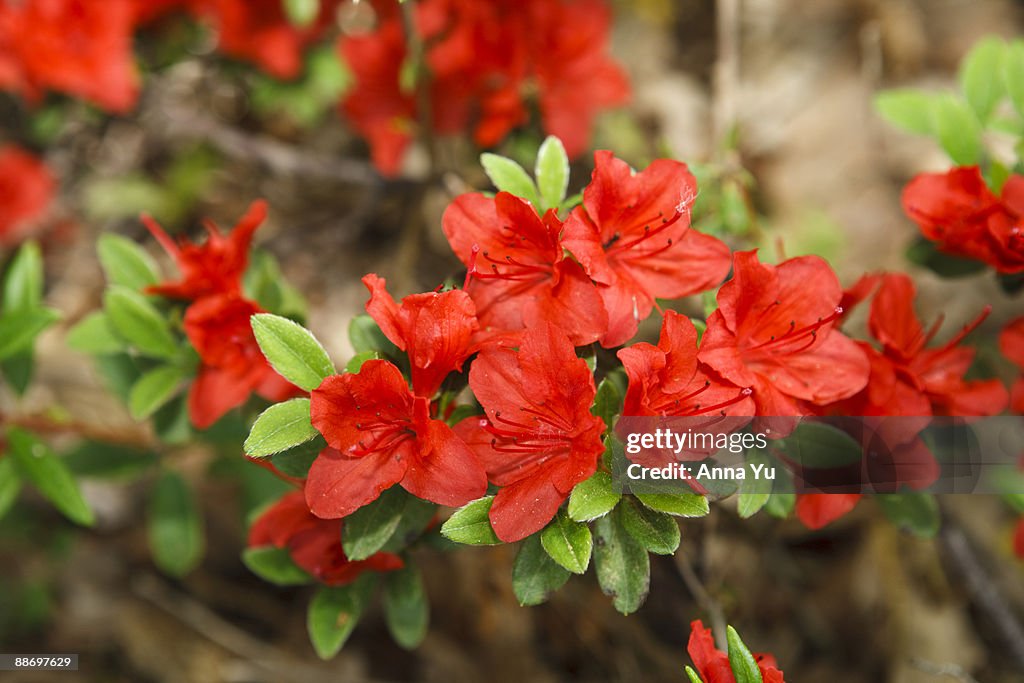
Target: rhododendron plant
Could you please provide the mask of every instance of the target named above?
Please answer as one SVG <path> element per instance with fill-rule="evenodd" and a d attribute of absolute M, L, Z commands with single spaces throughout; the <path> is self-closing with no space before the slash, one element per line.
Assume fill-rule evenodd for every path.
<path fill-rule="evenodd" d="M 10 145 L 0 146 L 0 245 L 15 243 L 28 236 L 38 227 L 53 198 L 55 183 L 53 175 L 42 161 L 23 149 Z"/>

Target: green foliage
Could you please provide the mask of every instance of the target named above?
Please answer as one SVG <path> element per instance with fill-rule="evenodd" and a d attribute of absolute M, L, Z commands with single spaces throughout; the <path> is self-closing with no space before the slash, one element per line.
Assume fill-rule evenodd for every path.
<path fill-rule="evenodd" d="M 441 527 L 441 534 L 446 538 L 454 542 L 469 545 L 493 545 L 500 544 L 501 540 L 496 536 L 490 523 L 488 515 L 495 496 L 486 496 L 469 503 L 457 510 Z"/>
<path fill-rule="evenodd" d="M 602 471 L 598 471 L 588 479 L 575 486 L 570 495 L 568 507 L 568 513 L 571 519 L 582 522 L 591 521 L 607 514 L 617 505 L 623 494 L 613 491 L 612 479 L 609 473 Z"/>
<path fill-rule="evenodd" d="M 663 555 L 671 555 L 676 551 L 680 543 L 681 537 L 679 526 L 676 520 L 671 516 L 636 503 L 629 499 L 620 506 L 622 524 L 625 529 L 643 548 L 652 553 Z"/>
<path fill-rule="evenodd" d="M 563 586 L 572 573 L 556 563 L 544 549 L 539 534 L 533 534 L 522 541 L 513 566 L 512 577 L 512 585 L 514 593 L 521 606 L 537 605 L 546 601 L 549 595 Z"/>
<path fill-rule="evenodd" d="M 316 19 L 320 10 L 320 0 L 282 0 L 286 15 L 290 23 L 299 28 L 306 28 L 312 25 Z"/>
<path fill-rule="evenodd" d="M 938 533 L 941 523 L 940 513 L 936 500 L 931 494 L 916 492 L 906 492 L 908 493 L 879 495 L 875 499 L 888 519 L 898 527 L 923 538 L 932 538 Z"/>
<path fill-rule="evenodd" d="M 310 602 L 307 614 L 307 628 L 316 654 L 322 659 L 326 660 L 335 656 L 343 646 L 356 626 L 369 600 L 375 581 L 375 575 L 365 574 L 351 584 L 338 587 L 321 587 Z"/>
<path fill-rule="evenodd" d="M 636 611 L 646 598 L 649 589 L 650 569 L 648 551 L 624 527 L 619 509 L 595 521 L 596 546 L 594 550 L 594 559 L 599 584 L 603 592 L 613 598 L 614 607 L 623 614 L 629 614 Z"/>
<path fill-rule="evenodd" d="M 612 377 L 608 375 L 598 385 L 594 404 L 591 410 L 592 414 L 602 419 L 609 431 L 613 429 L 615 420 L 622 410 L 623 394 Z"/>
<path fill-rule="evenodd" d="M 312 582 L 313 578 L 293 561 L 289 553 L 286 549 L 270 546 L 262 547 L 248 548 L 243 552 L 242 559 L 247 568 L 262 579 L 275 585 L 282 586 L 304 585 Z"/>
<path fill-rule="evenodd" d="M 0 518 L 1 520 L 14 504 L 21 489 L 22 483 L 13 458 L 4 458 L 0 460 Z"/>
<path fill-rule="evenodd" d="M 374 353 L 393 358 L 398 356 L 400 352 L 396 346 L 386 337 L 372 317 L 366 314 L 361 314 L 353 318 L 349 326 L 348 332 L 349 340 L 357 354 Z"/>
<path fill-rule="evenodd" d="M 130 391 L 128 405 L 132 417 L 137 420 L 145 420 L 174 397 L 184 380 L 184 374 L 180 368 L 169 365 L 164 365 L 149 371 L 141 376 L 135 383 Z"/>
<path fill-rule="evenodd" d="M 178 347 L 166 319 L 144 295 L 121 285 L 113 285 L 107 289 L 104 298 L 104 304 L 108 318 L 113 329 L 141 354 L 154 358 L 173 359 L 178 353 Z"/>
<path fill-rule="evenodd" d="M 345 553 L 349 559 L 355 561 L 367 559 L 382 548 L 397 530 L 404 510 L 407 496 L 400 487 L 394 486 L 384 491 L 374 502 L 360 508 L 345 518 L 341 536 Z"/>
<path fill-rule="evenodd" d="M 778 441 L 778 445 L 797 465 L 810 468 L 831 468 L 852 464 L 861 461 L 863 451 L 859 443 L 846 433 L 829 424 L 810 421 L 802 421 L 790 436 Z"/>
<path fill-rule="evenodd" d="M 92 526 L 95 521 L 94 514 L 83 498 L 76 482 L 64 462 L 43 443 L 30 433 L 20 429 L 10 428 L 6 435 L 17 472 L 20 478 L 31 484 L 65 516 L 74 523 L 84 526 Z"/>
<path fill-rule="evenodd" d="M 310 441 L 319 434 L 311 423 L 310 410 L 310 398 L 295 398 L 269 407 L 257 418 L 243 447 L 249 457 L 263 457 L 285 451 Z"/>
<path fill-rule="evenodd" d="M 693 493 L 681 494 L 667 494 L 658 493 L 654 494 L 637 494 L 635 497 L 648 508 L 675 516 L 686 517 L 697 517 L 706 516 L 710 511 L 708 501 L 705 496 Z"/>
<path fill-rule="evenodd" d="M 552 208 L 557 210 L 561 205 L 565 197 L 568 185 L 570 169 L 568 156 L 560 140 L 554 136 L 548 136 L 539 148 L 535 167 L 536 184 L 539 191 L 540 204 L 536 206 L 540 213 Z"/>
<path fill-rule="evenodd" d="M 119 235 L 108 233 L 100 236 L 97 243 L 97 250 L 102 268 L 109 284 L 122 285 L 130 289 L 138 291 L 148 286 L 157 284 L 160 278 L 156 264 L 147 252 L 135 242 Z"/>
<path fill-rule="evenodd" d="M 152 556 L 159 569 L 174 577 L 184 576 L 197 566 L 201 560 L 205 549 L 205 540 L 201 515 L 192 491 L 181 475 L 169 470 L 163 473 L 151 494 L 148 515 L 148 538 Z"/>
<path fill-rule="evenodd" d="M 416 648 L 425 638 L 429 623 L 429 606 L 420 572 L 407 559 L 405 568 L 385 574 L 383 602 L 386 624 L 394 640 L 402 647 L 409 650 Z"/>
<path fill-rule="evenodd" d="M 737 683 L 763 683 L 763 679 L 755 659 L 736 631 L 732 626 L 727 626 L 728 656 L 731 668 Z"/>
<path fill-rule="evenodd" d="M 483 153 L 480 159 L 483 168 L 494 186 L 500 191 L 507 192 L 527 200 L 535 207 L 541 207 L 541 202 L 538 190 L 528 173 L 516 162 L 511 159 L 490 153 Z"/>
<path fill-rule="evenodd" d="M 970 276 L 983 271 L 988 267 L 981 261 L 959 257 L 939 251 L 934 243 L 920 235 L 907 250 L 906 257 L 908 261 L 927 268 L 943 278 L 954 278 Z"/>
<path fill-rule="evenodd" d="M 556 563 L 573 573 L 578 574 L 585 573 L 589 565 L 593 546 L 592 533 L 586 524 L 574 521 L 566 514 L 564 510 L 560 510 L 540 535 L 543 548 Z"/>
<path fill-rule="evenodd" d="M 293 321 L 276 315 L 264 313 L 252 316 L 252 326 L 257 342 L 268 361 L 280 375 L 302 389 L 310 391 L 318 387 L 324 379 L 337 373 L 334 366 L 323 347 L 308 330 Z"/>
<path fill-rule="evenodd" d="M 73 327 L 69 331 L 65 341 L 70 348 L 85 353 L 99 355 L 116 354 L 126 350 L 127 344 L 114 330 L 106 313 L 99 310 L 88 315 Z"/>
<path fill-rule="evenodd" d="M 751 449 L 746 454 L 747 474 L 746 478 L 740 481 L 738 496 L 738 513 L 741 518 L 746 519 L 754 515 L 769 502 L 774 481 L 763 478 L 753 477 L 753 465 L 764 465 L 761 471 L 772 466 L 772 461 L 765 452 L 759 449 Z"/>

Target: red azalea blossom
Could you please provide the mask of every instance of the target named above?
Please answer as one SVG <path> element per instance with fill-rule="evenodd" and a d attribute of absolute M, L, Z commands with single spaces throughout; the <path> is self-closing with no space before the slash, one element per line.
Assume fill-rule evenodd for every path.
<path fill-rule="evenodd" d="M 1024 517 L 1018 521 L 1014 536 L 1014 544 L 1013 546 L 1014 552 L 1018 558 L 1024 560 Z"/>
<path fill-rule="evenodd" d="M 305 571 L 327 585 L 342 585 L 350 583 L 365 571 L 390 571 L 402 568 L 404 564 L 400 557 L 391 553 L 379 552 L 362 561 L 349 561 L 345 555 L 339 531 L 339 522 L 319 519 L 309 511 L 302 491 L 286 494 L 256 520 L 249 532 L 248 546 L 253 548 L 268 546 L 287 549 L 293 561 Z"/>
<path fill-rule="evenodd" d="M 816 494 L 802 494 L 798 496 L 795 508 L 795 513 L 800 520 L 808 529 L 817 530 L 822 528 L 852 511 L 863 495 L 856 493 L 818 493 Z"/>
<path fill-rule="evenodd" d="M 41 160 L 14 145 L 0 146 L 0 245 L 16 243 L 33 231 L 38 225 L 53 198 L 56 182 L 48 168 Z"/>
<path fill-rule="evenodd" d="M 1007 325 L 999 337 L 999 343 L 1002 354 L 1024 371 L 1024 317 L 1016 319 Z M 1017 414 L 1024 414 L 1024 374 L 1016 380 L 1011 390 L 1010 409 Z"/>
<path fill-rule="evenodd" d="M 252 315 L 263 312 L 258 305 L 238 296 L 228 294 L 202 298 L 188 307 L 184 320 L 184 328 L 189 340 L 199 355 L 202 363 L 188 397 L 190 419 L 197 428 L 204 429 L 212 425 L 230 410 L 244 403 L 253 392 L 271 401 L 281 401 L 302 392 L 278 375 L 269 364 L 260 349 L 253 333 L 250 321 Z"/>
<path fill-rule="evenodd" d="M 839 305 L 843 294 L 838 279 L 826 262 L 815 256 L 794 257 L 776 266 L 760 263 L 755 250 L 734 254 L 734 277 L 722 286 L 717 297 L 719 307 L 708 319 L 698 358 L 726 379 L 740 386 L 752 386 L 757 416 L 792 416 L 806 414 L 815 406 L 821 406 L 854 395 L 866 385 L 869 371 L 867 358 L 857 345 L 833 327 L 843 311 Z"/>
<path fill-rule="evenodd" d="M 484 336 L 530 328 L 549 322 L 562 327 L 576 346 L 587 344 L 598 339 L 607 330 L 607 315 L 598 290 L 579 264 L 566 256 L 559 239 L 563 224 L 552 209 L 541 218 L 528 202 L 506 192 L 499 192 L 493 199 L 477 193 L 461 195 L 444 212 L 443 229 L 456 255 L 468 268 L 466 291 L 474 301 Z"/>
<path fill-rule="evenodd" d="M 504 0 L 482 3 L 471 0 L 423 0 L 413 10 L 415 29 L 426 48 L 425 59 L 430 75 L 428 83 L 429 119 L 435 133 L 451 135 L 471 128 L 477 145 L 492 146 L 529 117 L 523 95 L 533 86 L 538 92 L 544 130 L 561 137 L 570 156 L 584 151 L 597 111 L 625 102 L 630 91 L 624 73 L 605 54 L 610 17 L 604 0 Z M 369 140 L 375 165 L 386 175 L 398 172 L 403 152 L 413 136 L 417 114 L 416 93 L 403 88 L 402 69 L 407 60 L 407 43 L 400 10 L 393 2 L 373 2 L 379 25 L 371 34 L 344 36 L 339 43 L 340 53 L 353 70 L 356 84 L 342 105 L 353 125 Z"/>
<path fill-rule="evenodd" d="M 704 683 L 736 683 L 736 679 L 732 671 L 727 653 L 717 649 L 710 629 L 705 628 L 701 620 L 696 620 L 691 623 L 691 632 L 687 649 L 696 669 Z M 783 673 L 778 667 L 775 659 L 771 654 L 753 653 L 764 683 L 784 683 Z"/>
<path fill-rule="evenodd" d="M 461 370 L 463 363 L 473 351 L 471 340 L 478 327 L 473 302 L 466 292 L 456 290 L 409 295 L 397 304 L 386 289 L 386 281 L 373 273 L 364 277 L 362 281 L 372 294 L 365 308 L 391 342 L 407 353 L 410 360 L 412 385 L 415 395 L 430 398 L 434 396 L 449 373 Z"/>
<path fill-rule="evenodd" d="M 1000 272 L 1013 273 L 1024 271 L 1024 175 L 1011 175 L 1004 184 L 1000 196 L 996 197 L 988 187 L 977 166 L 955 168 L 945 173 L 930 173 L 917 175 L 905 188 L 902 195 L 903 207 L 908 216 L 917 223 L 923 235 L 936 243 L 941 251 L 983 261 Z"/>
<path fill-rule="evenodd" d="M 210 295 L 223 294 L 238 294 L 241 289 L 241 279 L 247 267 L 251 240 L 255 231 L 266 217 L 267 211 L 266 202 L 260 200 L 254 202 L 226 239 L 212 220 L 204 223 L 209 236 L 204 244 L 198 245 L 183 240 L 181 244 L 175 243 L 151 217 L 143 215 L 142 219 L 148 229 L 175 261 L 182 275 L 180 282 L 167 283 L 151 287 L 147 291 L 171 298 L 194 300 Z"/>
<path fill-rule="evenodd" d="M 690 229 L 690 209 L 697 192 L 696 181 L 684 163 L 665 159 L 657 160 L 640 173 L 634 173 L 627 164 L 607 151 L 597 151 L 592 180 L 585 189 L 583 205 L 574 210 L 566 222 L 563 244 L 580 262 L 589 276 L 598 283 L 609 318 L 609 329 L 601 338 L 602 346 L 609 347 L 620 345 L 636 334 L 638 322 L 650 314 L 656 297 L 676 298 L 707 290 L 721 282 L 730 269 L 730 250 L 721 240 Z"/>
<path fill-rule="evenodd" d="M 133 59 L 132 46 L 135 12 L 132 0 L 23 0 L 19 2 L 0 2 L 0 89 L 13 91 L 34 102 L 39 100 L 45 90 L 53 90 L 88 100 L 111 112 L 125 113 L 135 105 L 139 89 L 138 76 Z"/>
<path fill-rule="evenodd" d="M 489 517 L 496 535 L 505 542 L 517 541 L 543 528 L 553 517 L 574 486 L 594 473 L 598 459 L 603 452 L 602 436 L 605 429 L 603 421 L 589 412 L 596 393 L 592 374 L 583 359 L 577 358 L 572 344 L 561 330 L 550 324 L 542 324 L 525 333 L 518 349 L 490 344 L 482 350 L 470 369 L 470 387 L 485 411 L 486 417 L 471 417 L 459 423 L 455 429 L 474 450 L 483 463 L 491 482 L 501 487 L 490 510 Z"/>
<path fill-rule="evenodd" d="M 412 393 L 398 368 L 384 360 L 368 360 L 358 372 L 328 377 L 311 395 L 311 421 L 327 441 L 328 447 L 314 461 L 307 479 L 306 496 L 310 509 L 320 518 L 342 518 L 376 499 L 383 490 L 397 483 L 417 497 L 443 505 L 459 506 L 483 495 L 487 488 L 486 474 L 470 449 L 444 422 L 430 418 L 430 401 Z"/>

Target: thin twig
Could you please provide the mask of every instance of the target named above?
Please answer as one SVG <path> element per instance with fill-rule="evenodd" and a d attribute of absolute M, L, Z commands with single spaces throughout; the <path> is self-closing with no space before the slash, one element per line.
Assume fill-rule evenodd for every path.
<path fill-rule="evenodd" d="M 675 553 L 673 558 L 678 571 L 691 594 L 704 611 L 708 613 L 715 639 L 720 648 L 725 648 L 727 624 L 723 608 L 705 588 L 684 553 L 680 551 Z"/>
<path fill-rule="evenodd" d="M 46 436 L 71 435 L 94 441 L 143 449 L 150 449 L 156 447 L 156 442 L 150 433 L 144 428 L 107 428 L 89 424 L 81 421 L 66 421 L 58 420 L 42 415 L 12 415 L 0 412 L 0 426 L 12 426 Z"/>

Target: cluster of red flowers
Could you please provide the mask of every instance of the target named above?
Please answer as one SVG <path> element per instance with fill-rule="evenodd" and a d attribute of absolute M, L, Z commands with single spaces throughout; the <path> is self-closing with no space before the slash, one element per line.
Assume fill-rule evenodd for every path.
<path fill-rule="evenodd" d="M 977 166 L 952 169 L 946 173 L 928 173 L 917 176 L 904 189 L 902 199 L 904 210 L 917 223 L 924 237 L 937 243 L 938 248 L 945 252 L 982 261 L 1001 273 L 1018 273 L 1024 271 L 1024 176 L 1012 175 L 1006 180 L 998 197 L 989 189 Z"/>
<path fill-rule="evenodd" d="M 728 654 L 716 648 L 711 630 L 705 627 L 699 619 L 691 623 L 691 632 L 687 650 L 703 683 L 736 683 L 736 677 L 732 669 Z M 755 653 L 753 655 L 764 683 L 784 683 L 783 672 L 779 669 L 775 659 L 771 654 Z"/>
<path fill-rule="evenodd" d="M 60 0 L 27 0 L 0 3 L 0 89 L 16 93 L 35 103 L 45 91 L 52 90 L 87 100 L 115 114 L 130 111 L 138 99 L 140 80 L 133 56 L 134 30 L 173 11 L 184 10 L 209 23 L 217 30 L 219 47 L 225 54 L 253 62 L 277 78 L 293 78 L 301 72 L 302 48 L 325 33 L 341 0 L 323 0 L 319 15 L 308 28 L 297 28 L 288 21 L 280 0 Z"/>
<path fill-rule="evenodd" d="M 40 226 L 40 221 L 52 201 L 55 189 L 55 179 L 42 161 L 26 151 L 11 145 L 0 147 L 0 246 L 18 242 Z"/>
<path fill-rule="evenodd" d="M 535 90 L 544 130 L 561 138 L 569 154 L 575 156 L 585 151 L 595 116 L 602 109 L 625 102 L 630 90 L 623 72 L 605 54 L 611 16 L 604 0 L 499 0 L 487 3 L 470 0 L 424 0 L 413 7 L 411 27 L 423 49 L 422 57 L 430 77 L 424 93 L 429 101 L 429 112 L 421 111 L 417 93 L 406 87 L 402 69 L 409 69 L 410 51 L 401 9 L 394 0 L 373 0 L 378 22 L 372 33 L 343 37 L 338 48 L 355 75 L 355 85 L 343 103 L 344 112 L 371 144 L 374 163 L 384 174 L 396 173 L 417 121 L 441 135 L 471 130 L 479 147 L 494 146 L 513 128 L 529 120 L 525 92 Z"/>
<path fill-rule="evenodd" d="M 247 266 L 250 243 L 254 232 L 267 215 L 266 202 L 258 201 L 253 204 L 228 237 L 224 237 L 214 223 L 207 222 L 208 239 L 201 245 L 174 242 L 155 221 L 147 216 L 142 217 L 146 226 L 176 263 L 182 275 L 181 280 L 150 287 L 148 292 L 169 298 L 190 301 L 184 317 L 184 328 L 189 340 L 200 356 L 201 365 L 188 395 L 189 418 L 197 428 L 204 429 L 212 425 L 230 410 L 244 403 L 253 392 L 271 401 L 280 401 L 295 395 L 299 390 L 275 373 L 260 350 L 250 324 L 251 315 L 263 312 L 259 305 L 245 298 L 242 292 L 242 277 Z"/>

